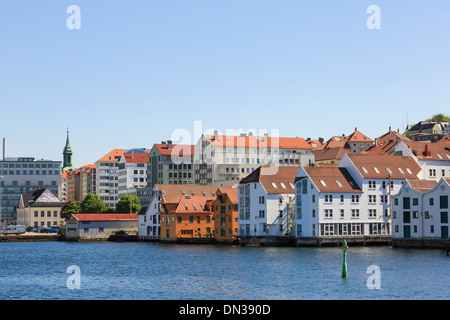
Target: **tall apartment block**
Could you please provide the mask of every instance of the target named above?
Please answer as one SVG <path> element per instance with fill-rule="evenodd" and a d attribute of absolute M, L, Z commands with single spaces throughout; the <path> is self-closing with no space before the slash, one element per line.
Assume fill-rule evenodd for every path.
<path fill-rule="evenodd" d="M 154 144 L 149 153 L 149 160 L 147 170 L 147 186 L 137 190 L 137 195 L 141 202 L 141 206 L 148 206 L 151 195 L 151 191 L 156 184 L 172 184 L 176 185 L 183 184 L 193 184 L 193 168 L 194 146 L 190 145 L 173 144 L 171 140 L 163 141 L 159 144 Z"/>
<path fill-rule="evenodd" d="M 91 177 L 91 191 L 99 196 L 101 200 L 103 200 L 108 207 L 115 208 L 117 203 L 119 200 L 119 163 L 123 153 L 124 153 L 124 149 L 114 149 L 99 159 L 95 163 L 95 169 L 92 170 Z"/>
<path fill-rule="evenodd" d="M 202 135 L 195 147 L 194 172 L 194 184 L 209 185 L 238 185 L 241 180 L 262 165 L 295 166 L 295 167 L 306 166 L 310 166 L 314 164 L 314 155 L 312 152 L 313 147 L 303 138 L 270 137 L 266 134 L 261 137 L 255 136 L 251 133 L 238 136 L 220 135 L 215 131 L 213 135 Z"/>

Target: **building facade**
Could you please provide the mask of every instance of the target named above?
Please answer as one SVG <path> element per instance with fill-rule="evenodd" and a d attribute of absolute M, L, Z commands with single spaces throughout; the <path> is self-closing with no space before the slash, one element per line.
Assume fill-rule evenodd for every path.
<path fill-rule="evenodd" d="M 405 179 L 417 179 L 422 169 L 412 157 L 396 156 L 346 154 L 337 167 L 325 167 L 301 168 L 296 179 L 296 219 L 297 237 L 324 238 L 350 236 L 355 238 L 367 236 L 391 236 L 391 196 L 399 191 Z"/>
<path fill-rule="evenodd" d="M 450 178 L 442 178 L 438 181 L 432 180 L 406 180 L 399 192 L 393 196 L 393 214 L 392 218 L 393 230 L 392 235 L 393 241 L 415 241 L 420 240 L 430 242 L 444 240 L 449 240 L 449 218 Z"/>
<path fill-rule="evenodd" d="M 132 149 L 134 150 L 129 150 L 123 153 L 119 162 L 119 169 L 118 192 L 119 197 L 123 195 L 137 195 L 137 190 L 147 187 L 147 169 L 149 157 L 147 149 Z"/>
<path fill-rule="evenodd" d="M 247 177 L 241 181 L 239 188 L 239 235 L 241 238 L 245 237 L 294 236 L 295 232 L 295 221 L 294 217 L 295 211 L 295 188 L 294 184 L 296 175 L 299 169 L 298 167 L 261 166 Z"/>
<path fill-rule="evenodd" d="M 234 242 L 239 233 L 238 208 L 239 201 L 238 200 L 238 188 L 227 186 L 229 187 L 219 187 L 215 193 L 217 198 L 211 203 L 211 208 L 214 214 L 214 238 L 220 242 Z"/>
<path fill-rule="evenodd" d="M 114 209 L 119 199 L 119 163 L 124 152 L 124 149 L 114 149 L 99 159 L 95 163 L 95 171 L 92 172 L 92 189 L 91 187 L 92 192 L 99 196 L 101 200 L 105 201 L 106 206 Z"/>
<path fill-rule="evenodd" d="M 305 166 L 314 164 L 314 157 L 311 145 L 302 138 L 269 137 L 267 134 L 262 137 L 255 136 L 251 133 L 238 136 L 220 135 L 215 131 L 213 135 L 207 135 L 203 134 L 195 146 L 194 169 L 194 183 L 208 185 L 226 185 L 230 186 L 239 184 L 239 182 L 262 165 L 293 166 Z"/>
<path fill-rule="evenodd" d="M 17 225 L 24 225 L 27 227 L 44 227 L 59 226 L 65 221 L 61 216 L 61 210 L 64 204 L 54 193 L 47 188 L 43 189 L 40 189 L 31 194 L 22 194 L 20 198 L 19 205 L 17 209 Z"/>
<path fill-rule="evenodd" d="M 401 141 L 395 148 L 395 154 L 414 157 L 422 169 L 420 179 L 434 180 L 438 181 L 442 178 L 446 178 L 450 177 L 450 142 L 444 141 L 446 142 L 413 142 Z"/>
<path fill-rule="evenodd" d="M 131 234 L 136 233 L 138 229 L 138 221 L 137 214 L 73 214 L 66 222 L 66 234 L 65 236 L 67 240 L 77 241 L 84 240 L 106 240 L 117 232 L 123 230 L 128 232 Z"/>
<path fill-rule="evenodd" d="M 213 200 L 218 187 L 214 186 L 169 184 L 155 184 L 150 197 L 150 201 L 146 211 L 138 215 L 139 221 L 139 227 L 138 236 L 142 239 L 152 240 L 157 239 L 176 240 L 177 237 L 184 238 L 190 238 L 196 235 L 212 235 L 214 230 L 213 220 L 211 220 L 211 210 L 205 211 L 205 200 Z M 208 223 L 205 219 L 208 214 L 210 217 Z M 200 219 L 202 225 L 196 226 L 196 225 Z M 197 217 L 201 219 L 193 218 L 192 223 L 190 216 Z M 183 205 L 186 204 L 189 210 Z M 206 230 L 207 226 L 211 230 Z M 180 206 L 180 210 L 176 209 Z"/>
<path fill-rule="evenodd" d="M 16 224 L 16 209 L 19 205 L 20 198 L 21 194 L 29 194 L 46 187 L 58 196 L 61 184 L 61 161 L 43 160 L 45 159 L 37 160 L 32 157 L 8 157 L 0 161 L 0 198 L 1 224 Z"/>

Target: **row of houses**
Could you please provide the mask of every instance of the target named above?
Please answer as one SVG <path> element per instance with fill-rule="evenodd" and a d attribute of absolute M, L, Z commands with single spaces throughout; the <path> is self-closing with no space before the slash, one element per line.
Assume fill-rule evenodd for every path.
<path fill-rule="evenodd" d="M 448 239 L 448 198 L 450 194 L 450 179 L 428 180 L 418 179 L 423 169 L 411 156 L 383 155 L 365 155 L 347 154 L 338 165 L 330 165 L 298 167 L 261 166 L 241 181 L 239 187 L 193 186 L 156 185 L 150 205 L 139 213 L 139 238 L 176 241 L 213 236 L 221 241 L 238 240 L 242 243 L 288 243 L 298 245 L 312 245 L 341 242 L 343 238 L 354 242 L 375 243 L 403 240 L 429 240 L 439 245 Z"/>

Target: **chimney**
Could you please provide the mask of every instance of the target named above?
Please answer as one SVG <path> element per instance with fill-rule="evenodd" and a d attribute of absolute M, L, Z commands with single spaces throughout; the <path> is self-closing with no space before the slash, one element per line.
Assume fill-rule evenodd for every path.
<path fill-rule="evenodd" d="M 166 141 L 160 141 L 162 142 L 160 143 L 165 145 L 166 143 Z"/>
<path fill-rule="evenodd" d="M 253 134 L 254 133 L 250 132 L 249 131 L 248 136 L 253 136 Z"/>
<path fill-rule="evenodd" d="M 172 141 L 173 140 L 168 140 L 167 143 L 167 147 L 170 151 L 171 150 L 173 146 Z"/>
<path fill-rule="evenodd" d="M 214 140 L 217 140 L 215 141 L 219 140 L 218 130 L 214 130 Z"/>
<path fill-rule="evenodd" d="M 5 161 L 6 151 L 6 139 L 4 136 L 3 141 L 3 161 Z"/>
<path fill-rule="evenodd" d="M 318 139 L 319 142 L 323 143 L 324 142 L 324 138 L 320 137 Z"/>
<path fill-rule="evenodd" d="M 431 153 L 429 149 L 429 145 L 427 144 L 425 144 L 425 147 L 424 156 L 429 157 L 431 156 Z"/>

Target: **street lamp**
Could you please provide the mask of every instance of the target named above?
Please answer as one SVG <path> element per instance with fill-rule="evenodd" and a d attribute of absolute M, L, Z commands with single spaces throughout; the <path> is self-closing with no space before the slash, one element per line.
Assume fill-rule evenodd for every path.
<path fill-rule="evenodd" d="M 3 187 L 2 182 L 3 181 L 1 181 L 4 177 L 0 175 L 0 226 L 3 220 L 3 217 L 2 212 L 3 214 L 2 205 L 2 190 L 1 188 Z"/>

